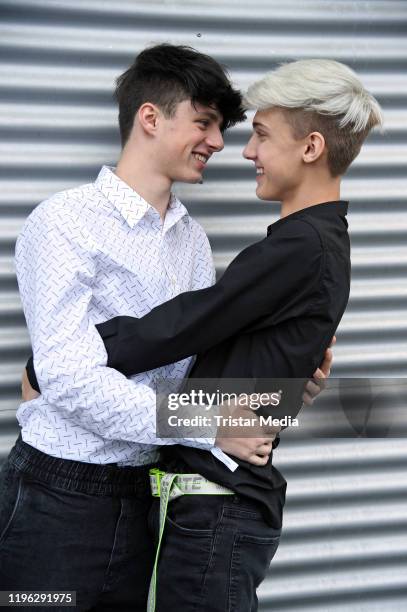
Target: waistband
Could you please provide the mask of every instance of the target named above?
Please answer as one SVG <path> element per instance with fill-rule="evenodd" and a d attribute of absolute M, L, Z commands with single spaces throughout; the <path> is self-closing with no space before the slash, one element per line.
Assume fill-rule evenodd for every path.
<path fill-rule="evenodd" d="M 152 468 L 150 471 L 150 484 L 153 497 L 160 497 L 168 495 L 170 500 L 183 495 L 234 495 L 233 491 L 219 484 L 209 480 L 199 474 L 183 473 L 173 473 L 165 472 L 157 468 Z M 161 485 L 163 481 L 165 483 L 163 492 Z M 171 479 L 171 485 L 168 484 Z"/>
<path fill-rule="evenodd" d="M 41 482 L 67 490 L 100 496 L 137 497 L 143 495 L 149 495 L 150 486 L 149 481 L 149 471 L 154 465 L 147 465 L 131 467 L 126 466 L 120 467 L 115 464 L 92 464 L 53 457 L 29 445 L 23 441 L 20 435 L 10 453 L 8 459 L 11 464 L 20 472 Z"/>

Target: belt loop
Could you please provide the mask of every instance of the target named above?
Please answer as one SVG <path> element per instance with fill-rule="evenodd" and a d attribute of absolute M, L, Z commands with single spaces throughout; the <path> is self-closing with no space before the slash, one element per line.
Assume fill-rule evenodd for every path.
<path fill-rule="evenodd" d="M 161 493 L 161 480 L 165 475 L 166 473 L 158 468 L 151 468 L 149 471 L 151 488 L 152 496 L 160 498 Z"/>

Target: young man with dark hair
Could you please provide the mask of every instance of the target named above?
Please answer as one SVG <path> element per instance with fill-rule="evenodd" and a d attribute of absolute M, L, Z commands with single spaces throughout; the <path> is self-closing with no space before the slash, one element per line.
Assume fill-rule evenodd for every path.
<path fill-rule="evenodd" d="M 182 293 L 138 319 L 128 316 L 119 316 L 98 326 L 109 356 L 108 365 L 128 375 L 158 367 L 193 354 L 198 355 L 189 376 L 193 378 L 308 378 L 319 364 L 344 312 L 348 300 L 350 281 L 350 252 L 346 218 L 348 203 L 340 200 L 340 179 L 358 153 L 369 131 L 382 122 L 379 105 L 349 68 L 337 62 L 322 60 L 305 60 L 282 66 L 251 87 L 246 96 L 247 105 L 257 110 L 253 123 L 253 134 L 243 154 L 255 163 L 258 198 L 281 201 L 281 218 L 268 228 L 267 238 L 245 249 L 232 262 L 216 285 L 199 291 Z M 164 468 L 182 489 L 182 474 L 194 475 L 197 488 L 220 484 L 235 495 L 184 495 L 170 502 L 157 576 L 156 609 L 160 612 L 167 610 L 255 611 L 257 607 L 256 588 L 263 579 L 278 543 L 286 482 L 268 460 L 250 463 L 235 455 L 236 441 L 227 439 L 222 448 L 235 456 L 238 469 L 231 471 L 204 449 L 185 446 L 168 446 L 163 450 Z M 156 503 L 151 512 L 157 524 L 159 509 Z M 154 609 L 154 592 L 148 609 Z"/>
<path fill-rule="evenodd" d="M 130 495 L 135 468 L 126 468 L 133 463 L 150 465 L 156 456 L 148 444 L 174 444 L 175 440 L 160 440 L 151 435 L 155 418 L 154 387 L 157 376 L 182 378 L 186 373 L 190 360 L 145 373 L 128 382 L 104 367 L 103 346 L 94 333 L 93 324 L 114 314 L 145 314 L 156 304 L 188 288 L 210 285 L 213 279 L 208 243 L 200 229 L 188 217 L 185 224 L 177 223 L 180 204 L 172 197 L 167 208 L 172 180 L 198 181 L 209 155 L 222 147 L 222 131 L 243 117 L 239 96 L 219 74 L 219 67 L 209 58 L 187 49 L 161 45 L 141 53 L 134 65 L 119 79 L 117 92 L 123 150 L 114 176 L 105 170 L 96 187 L 104 197 L 95 210 L 82 210 L 83 193 L 68 192 L 70 208 L 54 198 L 53 205 L 62 209 L 75 230 L 62 244 L 64 257 L 61 278 L 54 278 L 49 291 L 52 305 L 29 301 L 33 288 L 31 248 L 36 257 L 36 246 L 30 243 L 30 220 L 18 244 L 19 279 L 30 331 L 34 329 L 33 342 L 36 369 L 44 397 L 26 405 L 27 415 L 39 413 L 33 431 L 29 422 L 22 430 L 28 444 L 18 443 L 11 456 L 9 471 L 20 470 L 20 482 L 25 482 L 27 473 L 51 490 L 42 466 L 58 471 L 58 484 L 66 485 L 66 470 L 74 474 L 70 490 L 105 496 L 105 506 L 114 502 L 115 506 L 110 512 L 91 498 L 95 524 L 89 537 L 79 545 L 80 554 L 94 557 L 98 552 L 99 572 L 91 575 L 89 594 L 80 590 L 80 606 L 96 600 L 98 610 L 120 605 L 122 609 L 142 609 L 151 570 L 145 515 L 143 480 L 146 470 L 140 476 L 140 499 L 124 502 L 121 497 Z M 243 440 L 219 439 L 214 449 L 212 440 L 182 441 L 211 451 L 218 461 L 228 459 L 218 451 L 223 448 L 235 456 L 257 465 L 267 464 L 273 437 L 264 436 Z M 81 584 L 82 559 L 57 587 Z M 45 416 L 65 416 L 60 438 Z M 118 210 L 135 235 L 131 244 L 110 203 Z M 18 523 L 12 520 L 2 533 L 10 555 L 13 549 L 8 544 Z M 285 483 L 275 469 L 272 476 L 280 479 L 275 502 L 278 514 Z M 58 256 L 59 244 L 46 243 L 42 246 L 48 258 Z M 97 469 L 84 464 L 114 462 L 121 468 Z M 52 444 L 37 435 L 48 428 L 56 441 Z M 102 524 L 107 529 L 106 537 L 95 545 Z M 51 588 L 38 573 L 35 578 L 40 588 Z M 76 513 L 85 533 L 88 525 L 81 513 Z M 109 559 L 106 554 L 113 533 L 115 542 Z M 177 603 L 166 604 L 164 595 L 163 609 L 176 609 Z M 89 222 L 83 227 L 78 224 L 80 206 L 82 218 Z M 72 539 L 78 539 L 78 529 L 74 521 Z M 128 547 L 129 553 L 120 557 L 120 546 Z M 49 269 L 52 264 L 49 259 L 38 268 Z M 100 582 L 100 570 L 106 571 L 105 583 Z M 101 549 L 109 563 L 107 569 L 103 564 Z M 39 454 L 27 449 L 27 444 L 39 449 Z M 75 427 L 74 443 L 68 433 Z M 145 545 L 147 552 L 142 556 L 139 547 Z M 134 405 L 139 413 L 132 421 Z M 138 551 L 134 541 L 135 537 L 140 538 Z M 160 225 L 157 210 L 165 220 Z M 87 497 L 81 500 L 85 513 Z M 64 458 L 63 464 L 52 453 Z M 93 570 L 90 560 L 86 571 Z M 61 241 L 61 229 L 55 235 Z M 97 440 L 91 437 L 96 428 Z M 126 536 L 127 523 L 132 527 Z"/>
<path fill-rule="evenodd" d="M 162 44 L 155 47 L 147 49 L 140 53 L 134 63 L 117 80 L 115 93 L 119 108 L 119 124 L 122 146 L 124 147 L 130 136 L 138 109 L 146 102 L 157 105 L 165 117 L 169 119 L 175 117 L 179 103 L 189 101 L 193 107 L 200 105 L 213 108 L 217 113 L 216 119 L 221 118 L 220 130 L 222 132 L 245 118 L 240 93 L 233 88 L 221 66 L 212 58 L 187 47 Z"/>
<path fill-rule="evenodd" d="M 154 551 L 147 527 L 147 516 L 151 503 L 148 470 L 158 459 L 158 446 L 180 441 L 158 440 L 155 434 L 155 381 L 158 376 L 185 377 L 191 359 L 129 378 L 106 366 L 106 351 L 94 325 L 120 314 L 142 316 L 157 305 L 183 291 L 204 288 L 214 281 L 211 253 L 206 235 L 171 191 L 173 181 L 199 182 L 209 157 L 223 148 L 223 130 L 244 118 L 240 93 L 233 89 L 223 68 L 213 59 L 184 46 L 159 45 L 142 52 L 128 71 L 119 79 L 116 93 L 120 110 L 120 127 L 123 150 L 115 170 L 104 167 L 95 182 L 57 194 L 40 204 L 28 218 L 16 245 L 16 267 L 21 296 L 35 357 L 35 365 L 42 395 L 21 405 L 17 414 L 22 433 L 0 473 L 0 590 L 77 591 L 76 610 L 145 611 Z M 213 438 L 184 441 L 224 456 Z"/>

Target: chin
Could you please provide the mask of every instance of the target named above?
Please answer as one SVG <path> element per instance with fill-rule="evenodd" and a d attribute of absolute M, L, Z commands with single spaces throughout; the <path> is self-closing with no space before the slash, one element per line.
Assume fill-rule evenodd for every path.
<path fill-rule="evenodd" d="M 192 184 L 200 183 L 202 180 L 202 174 L 198 173 L 185 173 L 184 175 L 180 175 L 173 179 L 175 181 L 173 182 L 178 182 Z"/>
<path fill-rule="evenodd" d="M 264 201 L 268 201 L 275 200 L 275 194 L 271 193 L 273 192 L 269 192 L 267 193 L 266 191 L 256 190 L 256 194 L 259 199 Z"/>
<path fill-rule="evenodd" d="M 197 183 L 201 183 L 203 181 L 203 177 L 201 173 L 200 175 L 196 176 L 191 182 Z"/>

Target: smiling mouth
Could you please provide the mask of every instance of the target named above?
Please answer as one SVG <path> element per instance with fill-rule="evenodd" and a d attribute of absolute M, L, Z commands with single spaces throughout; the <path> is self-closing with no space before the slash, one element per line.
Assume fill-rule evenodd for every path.
<path fill-rule="evenodd" d="M 196 153 L 192 153 L 193 157 L 197 160 L 204 164 L 206 164 L 209 158 L 209 156 L 205 156 L 204 154 Z"/>
<path fill-rule="evenodd" d="M 259 176 L 264 175 L 264 168 L 260 167 L 256 167 L 256 176 Z"/>

